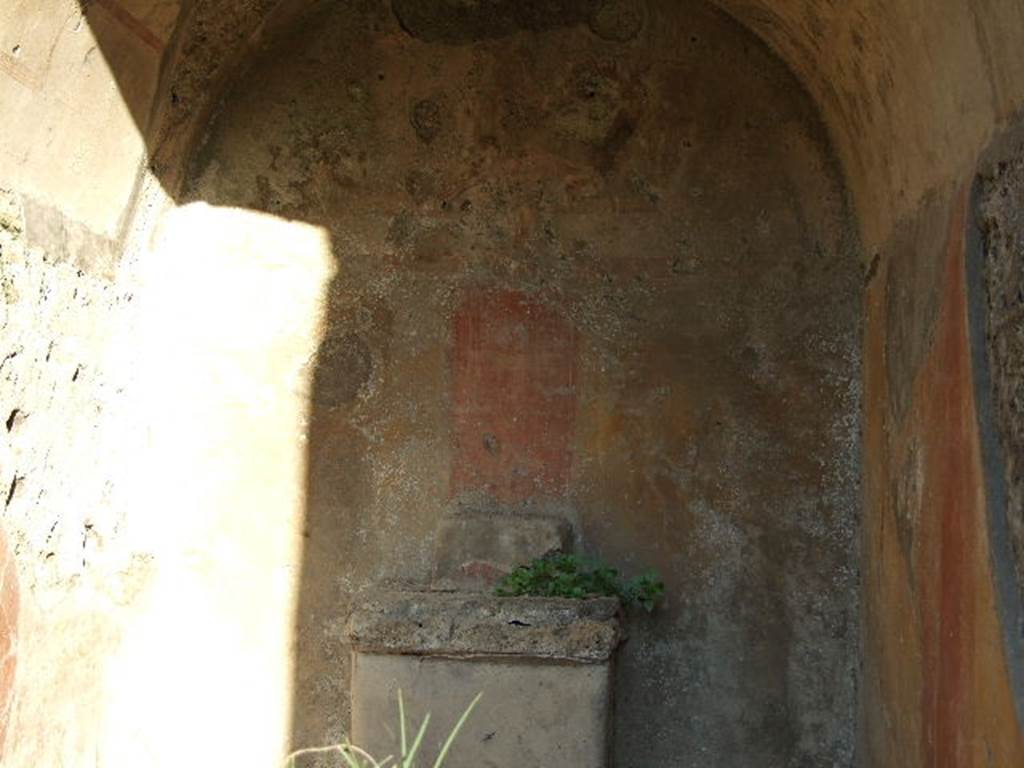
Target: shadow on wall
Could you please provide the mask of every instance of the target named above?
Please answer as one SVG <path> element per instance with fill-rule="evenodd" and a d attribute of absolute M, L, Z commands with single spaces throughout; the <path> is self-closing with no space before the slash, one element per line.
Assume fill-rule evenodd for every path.
<path fill-rule="evenodd" d="M 125 4 L 116 0 L 77 0 L 82 13 L 111 73 L 115 77 L 121 97 L 143 137 L 152 135 L 154 96 L 150 70 L 143 63 L 155 54 L 162 54 L 170 42 L 162 37 L 170 27 L 179 3 L 169 2 L 155 4 L 151 14 L 155 18 L 145 19 L 134 14 L 132 4 Z M 184 0 L 185 12 L 191 3 Z"/>
<path fill-rule="evenodd" d="M 178 201 L 247 208 L 327 229 L 336 270 L 324 296 L 324 316 L 309 396 L 302 552 L 296 614 L 292 743 L 299 747 L 335 742 L 347 726 L 349 655 L 343 629 L 354 592 L 381 579 L 422 584 L 429 580 L 434 532 L 442 516 L 458 505 L 562 514 L 574 522 L 582 545 L 630 571 L 653 565 L 664 575 L 671 596 L 661 616 L 633 619 L 617 682 L 616 764 L 853 765 L 857 651 L 857 544 L 860 277 L 843 186 L 815 110 L 785 67 L 737 25 L 700 4 L 569 1 L 556 4 L 507 1 L 477 12 L 445 2 L 320 4 L 262 45 L 225 97 L 186 174 L 170 162 L 187 142 L 151 146 L 154 167 L 169 189 L 186 180 Z M 168 126 L 191 95 L 170 89 Z M 148 108 L 133 104 L 141 129 L 151 123 Z M 467 387 L 454 380 L 460 364 L 470 365 Z M 551 344 L 551 329 L 566 329 L 564 344 Z M 474 719 L 487 727 L 486 701 Z"/>

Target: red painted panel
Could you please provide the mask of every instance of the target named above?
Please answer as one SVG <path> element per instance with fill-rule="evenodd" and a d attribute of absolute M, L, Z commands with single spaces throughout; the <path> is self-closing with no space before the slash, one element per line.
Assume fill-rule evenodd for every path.
<path fill-rule="evenodd" d="M 942 309 L 936 331 L 935 347 L 918 396 L 922 402 L 919 427 L 926 437 L 927 452 L 925 514 L 934 509 L 936 533 L 930 538 L 937 546 L 937 571 L 924 578 L 922 602 L 924 655 L 923 715 L 925 764 L 945 768 L 957 768 L 971 764 L 970 746 L 972 735 L 973 686 L 971 662 L 974 655 L 974 603 L 978 591 L 974 582 L 979 556 L 975 529 L 983 524 L 978 492 L 981 482 L 975 449 L 972 378 L 966 316 L 966 290 L 963 265 L 966 195 L 961 195 L 953 214 L 947 253 L 947 269 Z"/>
<path fill-rule="evenodd" d="M 519 502 L 530 498 L 565 494 L 572 465 L 571 442 L 576 402 L 576 366 L 577 340 L 575 331 L 556 311 L 518 292 L 481 292 L 467 298 L 454 317 L 453 394 L 455 447 L 450 489 L 453 495 L 466 491 L 484 491 L 498 501 Z"/>
<path fill-rule="evenodd" d="M 105 10 L 125 28 L 148 46 L 159 53 L 163 53 L 166 43 L 162 40 L 146 26 L 144 22 L 126 10 L 118 0 L 98 0 L 98 5 Z"/>

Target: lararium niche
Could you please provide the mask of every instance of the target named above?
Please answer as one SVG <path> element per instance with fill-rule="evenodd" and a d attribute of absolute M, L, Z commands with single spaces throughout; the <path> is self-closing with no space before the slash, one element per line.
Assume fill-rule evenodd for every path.
<path fill-rule="evenodd" d="M 781 62 L 732 20 L 698 2 L 322 3 L 268 41 L 226 96 L 195 159 L 189 195 L 214 205 L 247 207 L 323 226 L 329 232 L 336 270 L 324 296 L 324 316 L 309 405 L 304 549 L 296 628 L 293 746 L 336 743 L 353 723 L 351 624 L 356 596 L 379 584 L 415 592 L 449 580 L 484 578 L 500 557 L 444 555 L 472 535 L 470 519 L 551 522 L 577 552 L 598 554 L 628 574 L 653 566 L 666 581 L 667 599 L 652 617 L 630 615 L 611 679 L 614 765 L 827 766 L 853 764 L 858 624 L 859 308 L 861 281 L 845 190 L 824 129 L 808 97 Z M 503 715 L 483 699 L 459 739 L 481 744 Z"/>
<path fill-rule="evenodd" d="M 472 296 L 455 311 L 451 357 L 454 452 L 450 485 L 456 505 L 439 526 L 430 589 L 378 590 L 358 594 L 348 627 L 353 656 L 351 691 L 353 741 L 374 754 L 386 754 L 400 739 L 400 725 L 394 724 L 395 702 L 403 690 L 410 711 L 430 714 L 435 727 L 423 747 L 431 761 L 459 720 L 460 708 L 480 693 L 491 718 L 483 739 L 463 739 L 449 761 L 451 766 L 510 765 L 535 768 L 552 765 L 607 766 L 610 756 L 613 654 L 620 641 L 618 600 L 495 596 L 498 580 L 521 564 L 572 550 L 574 535 L 567 519 L 528 511 L 532 501 L 566 494 L 572 460 L 569 437 L 575 414 L 575 330 L 554 312 L 519 293 L 487 293 Z"/>

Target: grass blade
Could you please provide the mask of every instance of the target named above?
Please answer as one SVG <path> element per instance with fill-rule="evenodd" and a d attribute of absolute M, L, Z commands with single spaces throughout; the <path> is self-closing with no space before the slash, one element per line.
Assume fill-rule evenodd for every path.
<path fill-rule="evenodd" d="M 441 768 L 443 762 L 457 735 L 480 699 L 483 693 L 478 693 L 465 710 L 453 729 L 449 734 L 434 764 L 433 768 Z"/>
<path fill-rule="evenodd" d="M 342 757 L 348 766 L 348 768 L 362 768 L 359 761 L 346 747 L 339 750 Z"/>
<path fill-rule="evenodd" d="M 406 756 L 407 752 L 406 723 L 404 709 L 404 703 L 401 689 L 399 689 L 397 693 L 398 697 L 399 718 L 400 730 L 400 736 L 401 756 L 403 760 Z"/>
<path fill-rule="evenodd" d="M 408 755 L 406 755 L 402 764 L 402 768 L 412 768 L 414 759 L 419 749 L 421 743 L 425 735 L 430 719 L 429 712 L 425 717 L 414 740 L 413 744 Z"/>

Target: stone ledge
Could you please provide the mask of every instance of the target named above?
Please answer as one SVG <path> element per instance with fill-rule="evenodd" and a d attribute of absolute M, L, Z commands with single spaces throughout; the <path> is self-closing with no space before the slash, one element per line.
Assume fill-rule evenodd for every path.
<path fill-rule="evenodd" d="M 613 597 L 582 600 L 525 597 L 505 598 L 478 594 L 376 590 L 362 593 L 357 600 L 348 625 L 349 639 L 356 651 L 368 653 L 458 657 L 515 657 L 527 659 L 593 663 L 606 663 L 622 639 L 619 620 L 619 601 Z"/>

